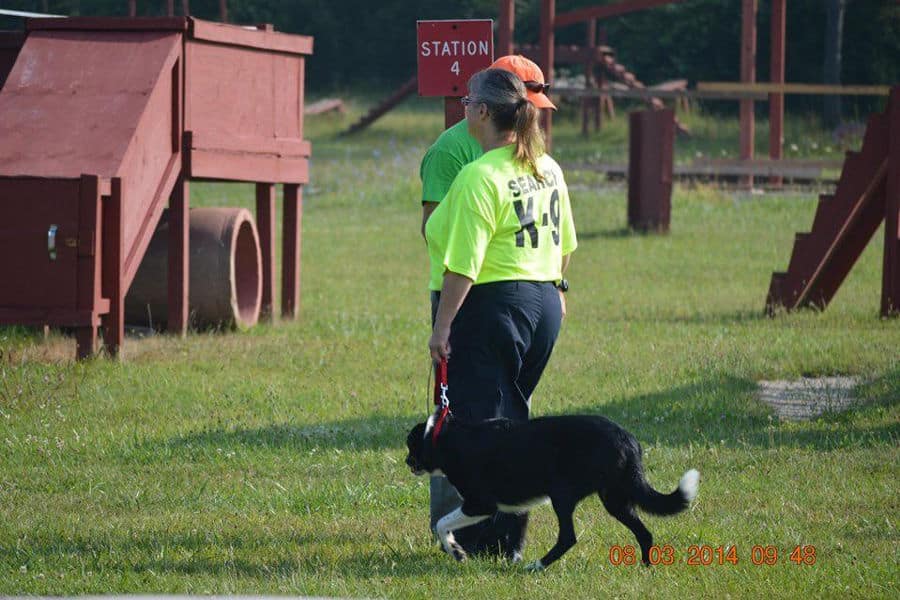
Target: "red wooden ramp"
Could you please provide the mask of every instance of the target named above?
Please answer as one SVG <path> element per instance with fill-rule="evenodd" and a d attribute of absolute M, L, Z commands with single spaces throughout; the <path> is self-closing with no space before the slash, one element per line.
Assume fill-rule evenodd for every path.
<path fill-rule="evenodd" d="M 834 194 L 821 195 L 810 232 L 797 234 L 787 271 L 773 273 L 766 302 L 766 311 L 771 317 L 780 309 L 791 310 L 801 307 L 810 307 L 820 310 L 825 309 L 882 222 L 886 222 L 881 314 L 885 317 L 900 312 L 900 242 L 898 236 L 900 193 L 900 86 L 892 89 L 886 112 L 872 115 L 869 119 L 861 150 L 847 153 L 841 175 Z"/>
<path fill-rule="evenodd" d="M 98 326 L 104 325 L 107 349 L 117 353 L 123 337 L 123 299 L 170 198 L 174 212 L 168 283 L 178 323 L 187 323 L 187 182 L 191 179 L 257 181 L 259 226 L 265 229 L 264 272 L 269 310 L 274 292 L 274 183 L 285 183 L 285 259 L 285 307 L 295 312 L 299 290 L 300 185 L 308 181 L 309 144 L 302 139 L 304 55 L 312 52 L 312 39 L 260 29 L 220 25 L 189 18 L 132 19 L 114 18 L 31 19 L 27 37 L 0 93 L 0 257 L 0 324 L 54 324 L 77 328 L 79 357 L 94 352 Z"/>

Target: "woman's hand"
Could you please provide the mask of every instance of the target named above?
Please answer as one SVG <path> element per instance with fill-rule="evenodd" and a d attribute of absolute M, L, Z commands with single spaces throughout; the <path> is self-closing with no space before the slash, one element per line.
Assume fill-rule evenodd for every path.
<path fill-rule="evenodd" d="M 559 296 L 561 307 L 561 318 L 565 319 L 567 312 L 567 304 L 565 294 L 560 290 L 557 291 Z"/>
<path fill-rule="evenodd" d="M 449 328 L 443 329 L 436 326 L 429 341 L 429 347 L 432 359 L 438 361 L 449 357 L 450 353 L 449 336 L 450 332 Z"/>

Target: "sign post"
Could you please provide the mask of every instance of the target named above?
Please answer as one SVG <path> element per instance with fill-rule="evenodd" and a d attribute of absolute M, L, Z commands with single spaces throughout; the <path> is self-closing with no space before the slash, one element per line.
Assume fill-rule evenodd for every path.
<path fill-rule="evenodd" d="M 443 96 L 445 100 L 445 127 L 449 127 L 464 118 L 464 108 L 458 100 L 466 94 L 468 80 L 473 74 L 490 66 L 494 61 L 492 20 L 434 21 L 417 21 L 417 42 L 418 92 L 420 96 L 429 97 Z"/>

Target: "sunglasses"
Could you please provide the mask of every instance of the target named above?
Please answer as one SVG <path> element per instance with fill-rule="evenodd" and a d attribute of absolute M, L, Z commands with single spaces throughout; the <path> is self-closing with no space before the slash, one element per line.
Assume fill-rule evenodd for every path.
<path fill-rule="evenodd" d="M 460 100 L 463 106 L 469 106 L 469 105 L 482 102 L 482 101 L 476 99 L 469 96 L 465 96 L 460 99 Z"/>
<path fill-rule="evenodd" d="M 543 83 L 531 80 L 523 82 L 527 90 L 532 92 L 539 93 L 546 93 L 550 88 L 550 84 Z"/>

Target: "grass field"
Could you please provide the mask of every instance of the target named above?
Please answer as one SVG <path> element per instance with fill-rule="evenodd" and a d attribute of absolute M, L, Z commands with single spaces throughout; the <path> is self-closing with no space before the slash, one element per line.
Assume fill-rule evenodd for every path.
<path fill-rule="evenodd" d="M 527 575 L 521 567 L 482 559 L 456 565 L 431 543 L 427 526 L 427 480 L 412 477 L 403 463 L 405 433 L 428 408 L 426 257 L 420 234 L 418 159 L 441 127 L 441 116 L 425 101 L 392 114 L 356 139 L 335 141 L 330 135 L 343 124 L 325 118 L 308 123 L 314 146 L 311 183 L 305 190 L 301 319 L 232 334 L 198 333 L 179 339 L 162 336 L 126 341 L 124 363 L 101 359 L 75 364 L 73 341 L 54 333 L 47 341 L 15 328 L 0 331 L 0 594 L 163 593 L 256 593 L 418 598 L 779 597 L 898 597 L 900 453 L 900 321 L 878 319 L 882 238 L 879 232 L 826 312 L 761 316 L 771 272 L 785 268 L 795 232 L 810 228 L 815 195 L 736 196 L 709 188 L 676 188 L 669 236 L 639 236 L 627 232 L 625 190 L 572 174 L 569 181 L 580 242 L 571 267 L 569 312 L 554 356 L 534 400 L 535 415 L 583 412 L 607 415 L 633 431 L 644 446 L 647 477 L 656 488 L 670 490 L 689 466 L 702 472 L 699 498 L 689 512 L 672 518 L 645 518 L 658 543 L 671 545 L 676 564 L 649 568 L 610 564 L 610 550 L 636 544 L 630 532 L 606 514 L 596 497 L 587 499 L 576 512 L 577 546 L 543 575 Z M 862 377 L 857 409 L 807 422 L 782 422 L 754 398 L 755 381 L 837 374 Z M 192 187 L 194 205 L 253 205 L 250 186 L 199 183 Z M 546 507 L 534 513 L 525 560 L 539 558 L 556 539 L 555 517 Z M 568 160 L 589 146 L 578 138 L 574 121 L 556 126 L 558 152 Z M 622 117 L 596 146 L 624 156 Z M 686 565 L 692 545 L 711 547 L 712 565 Z M 778 549 L 775 565 L 753 565 L 754 545 Z M 796 565 L 788 557 L 795 547 L 815 548 L 815 565 Z M 706 152 L 733 152 L 738 145 L 730 133 Z M 695 117 L 708 131 L 735 131 L 733 125 Z M 718 548 L 735 549 L 737 564 L 719 560 Z M 787 129 L 803 134 L 803 122 Z"/>

